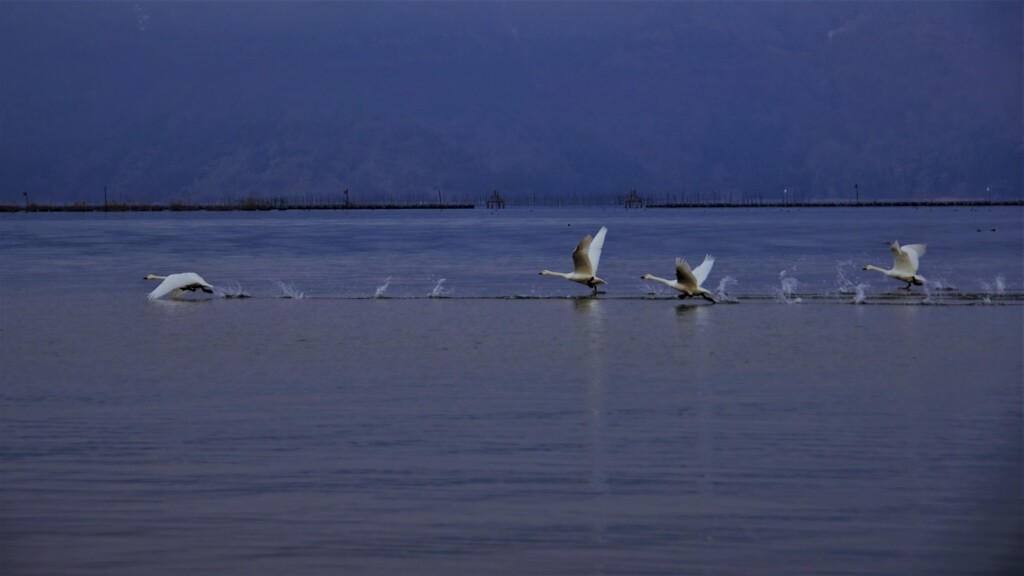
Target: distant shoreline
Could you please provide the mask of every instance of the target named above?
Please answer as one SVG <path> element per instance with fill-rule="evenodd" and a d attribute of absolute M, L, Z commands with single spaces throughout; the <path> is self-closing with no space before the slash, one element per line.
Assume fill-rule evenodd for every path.
<path fill-rule="evenodd" d="M 271 205 L 175 204 L 116 204 L 98 205 L 78 204 L 64 205 L 38 204 L 22 205 L 0 204 L 0 213 L 35 212 L 240 212 L 333 210 L 338 211 L 361 210 L 461 210 L 478 208 L 473 204 L 305 204 Z M 988 201 L 963 200 L 959 201 L 895 201 L 847 202 L 802 202 L 798 203 L 764 202 L 740 203 L 717 202 L 697 203 L 650 203 L 645 206 L 633 207 L 628 209 L 706 209 L 729 208 L 861 208 L 884 207 L 975 207 L 1024 206 L 1024 200 L 1010 200 Z M 512 208 L 546 208 L 619 207 L 623 204 L 564 204 L 560 205 L 524 204 Z"/>

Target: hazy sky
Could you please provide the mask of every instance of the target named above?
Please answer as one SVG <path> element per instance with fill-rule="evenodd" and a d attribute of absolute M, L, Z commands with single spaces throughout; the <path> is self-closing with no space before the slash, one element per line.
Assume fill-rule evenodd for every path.
<path fill-rule="evenodd" d="M 604 197 L 637 189 L 655 199 L 680 199 L 708 193 L 727 199 L 774 198 L 784 186 L 808 199 L 849 197 L 856 182 L 863 198 L 1022 197 L 1024 51 L 1022 2 L 884 2 L 376 3 L 292 2 L 0 2 L 0 202 L 20 202 L 26 190 L 39 202 L 95 201 L 105 185 L 124 201 L 217 201 L 243 198 L 335 195 L 348 188 L 357 199 L 417 198 L 443 188 L 451 198 L 480 199 L 495 188 L 510 196 L 573 195 Z"/>

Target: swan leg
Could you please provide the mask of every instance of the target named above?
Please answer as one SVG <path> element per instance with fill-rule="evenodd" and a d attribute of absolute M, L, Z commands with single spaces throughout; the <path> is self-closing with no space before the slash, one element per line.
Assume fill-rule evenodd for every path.
<path fill-rule="evenodd" d="M 205 293 L 212 294 L 213 292 L 213 290 L 209 288 L 205 287 L 202 287 L 202 291 Z"/>
<path fill-rule="evenodd" d="M 702 297 L 706 300 L 712 303 L 712 304 L 716 304 L 717 302 L 712 298 L 705 294 L 702 294 Z"/>
<path fill-rule="evenodd" d="M 903 288 L 906 290 L 911 290 L 912 284 L 912 282 L 908 282 L 907 284 L 908 285 Z"/>

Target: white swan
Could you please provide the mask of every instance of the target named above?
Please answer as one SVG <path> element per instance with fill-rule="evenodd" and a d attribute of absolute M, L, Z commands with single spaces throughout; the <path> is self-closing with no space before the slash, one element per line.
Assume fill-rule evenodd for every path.
<path fill-rule="evenodd" d="M 673 281 L 648 274 L 643 275 L 641 279 L 659 282 L 680 292 L 679 298 L 685 298 L 699 296 L 715 304 L 710 291 L 701 286 L 709 274 L 714 264 L 715 260 L 713 256 L 707 254 L 702 264 L 692 270 L 686 260 L 680 258 L 676 258 L 676 280 Z"/>
<path fill-rule="evenodd" d="M 871 265 L 864 266 L 863 270 L 874 270 L 882 273 L 890 277 L 907 283 L 905 289 L 909 290 L 912 285 L 922 285 L 925 279 L 917 274 L 920 258 L 926 253 L 926 244 L 914 244 L 901 247 L 897 240 L 889 244 L 893 255 L 893 267 L 887 270 Z"/>
<path fill-rule="evenodd" d="M 580 242 L 572 254 L 575 270 L 571 273 L 563 273 L 546 270 L 541 271 L 539 275 L 550 275 L 559 276 L 571 281 L 587 285 L 593 289 L 595 296 L 598 292 L 598 285 L 607 283 L 596 276 L 606 234 L 608 228 L 602 227 L 593 238 L 589 235 L 585 236 Z"/>
<path fill-rule="evenodd" d="M 148 300 L 154 300 L 170 293 L 172 298 L 176 298 L 181 295 L 183 291 L 192 291 L 201 290 L 206 293 L 213 293 L 213 287 L 205 281 L 202 277 L 195 273 L 189 272 L 185 273 L 172 274 L 167 277 L 149 274 L 144 277 L 145 280 L 162 280 L 162 283 L 148 295 Z"/>

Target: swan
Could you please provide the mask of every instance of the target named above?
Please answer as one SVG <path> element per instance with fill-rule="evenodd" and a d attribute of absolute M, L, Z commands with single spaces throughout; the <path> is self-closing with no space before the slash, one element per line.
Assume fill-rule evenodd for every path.
<path fill-rule="evenodd" d="M 161 284 L 156 287 L 148 296 L 148 300 L 154 300 L 170 293 L 172 298 L 176 298 L 181 295 L 183 291 L 192 291 L 201 290 L 206 293 L 213 293 L 213 287 L 197 274 L 191 272 L 172 274 L 166 277 L 152 274 L 148 274 L 143 278 L 146 280 L 162 280 Z"/>
<path fill-rule="evenodd" d="M 571 273 L 554 272 L 547 270 L 540 271 L 539 275 L 548 275 L 559 276 L 568 280 L 583 284 L 593 289 L 594 295 L 598 294 L 598 285 L 607 283 L 596 276 L 606 234 L 608 228 L 602 226 L 595 236 L 591 238 L 589 234 L 582 239 L 572 254 L 575 270 Z"/>
<path fill-rule="evenodd" d="M 917 274 L 920 258 L 926 253 L 926 244 L 915 244 L 900 247 L 898 241 L 894 241 L 889 245 L 893 255 L 893 267 L 887 270 L 871 265 L 864 266 L 863 270 L 874 270 L 893 278 L 907 283 L 905 289 L 909 290 L 912 285 L 922 285 L 925 279 Z"/>
<path fill-rule="evenodd" d="M 715 260 L 713 256 L 707 254 L 702 264 L 692 270 L 686 260 L 677 257 L 675 267 L 677 279 L 673 281 L 648 274 L 643 275 L 640 279 L 659 282 L 680 292 L 679 298 L 686 298 L 700 296 L 713 303 L 717 302 L 711 296 L 711 292 L 701 286 L 709 274 L 714 264 Z"/>

